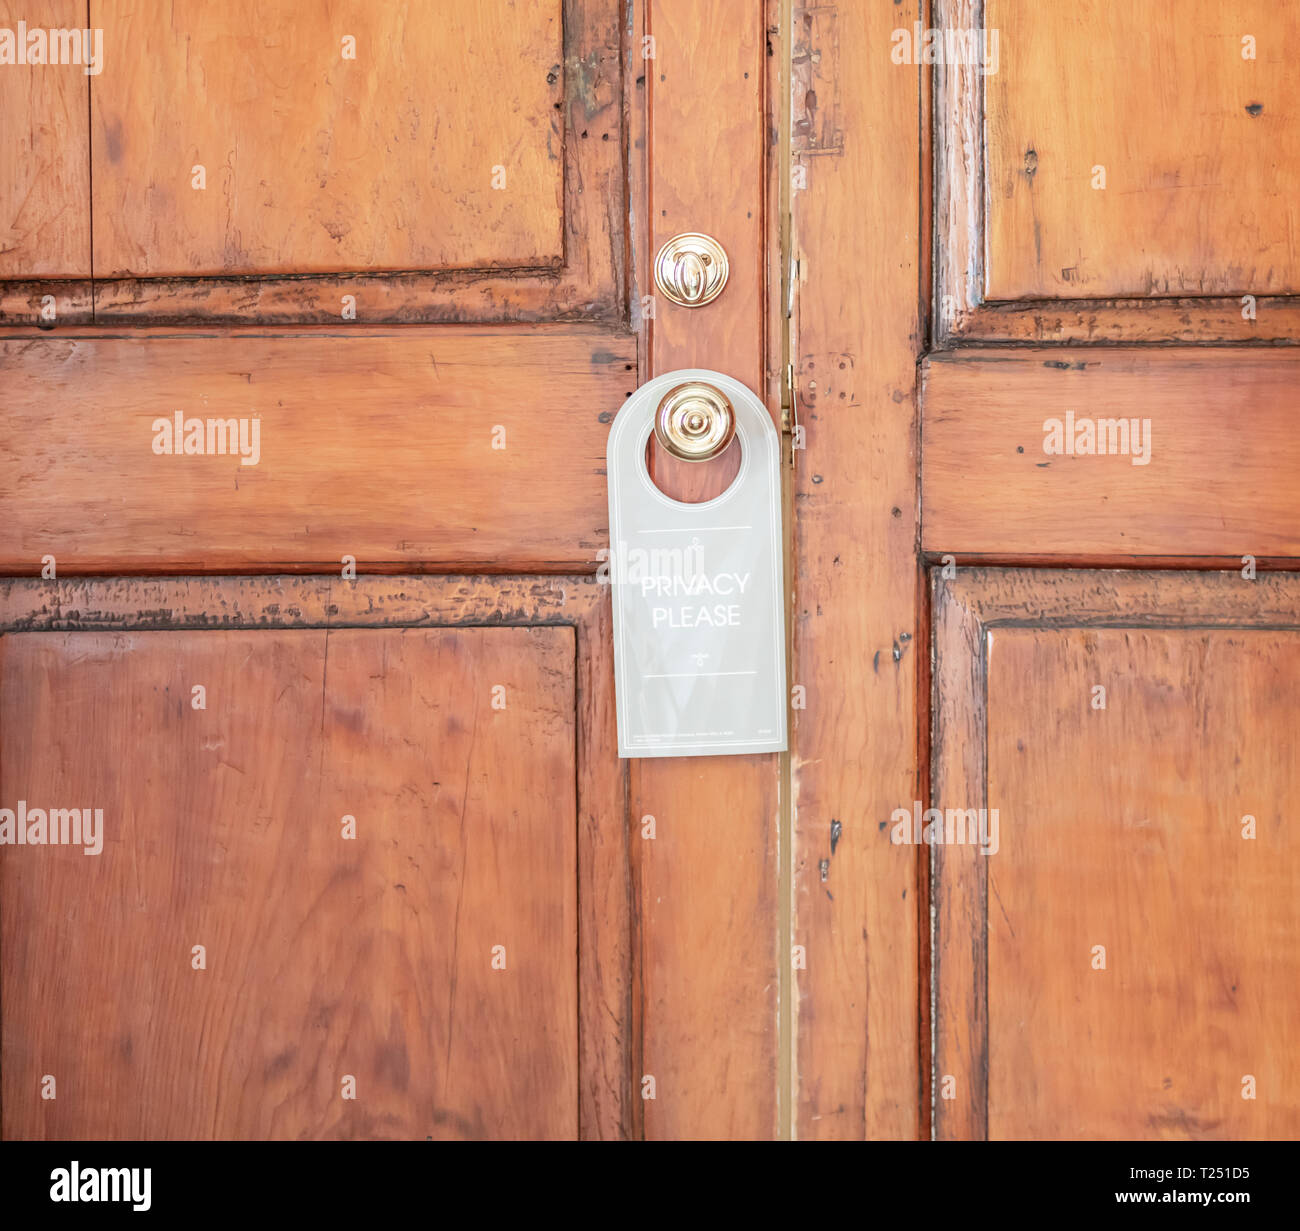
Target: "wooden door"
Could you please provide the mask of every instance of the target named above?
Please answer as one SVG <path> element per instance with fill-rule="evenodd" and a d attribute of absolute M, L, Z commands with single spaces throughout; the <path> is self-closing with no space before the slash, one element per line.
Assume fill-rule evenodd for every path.
<path fill-rule="evenodd" d="M 23 1138 L 409 1138 L 771 1136 L 778 1131 L 777 756 L 629 764 L 616 757 L 609 597 L 596 572 L 608 540 L 604 450 L 610 419 L 641 380 L 683 366 L 722 369 L 780 407 L 767 304 L 774 260 L 769 93 L 779 73 L 761 4 L 737 16 L 703 0 L 511 0 L 481 4 L 299 0 L 173 5 L 163 0 L 5 0 L 0 27 L 28 32 L 23 58 L 0 68 L 6 144 L 0 175 L 0 802 L 31 841 L 0 849 L 0 1083 L 4 1136 Z M 660 242 L 682 230 L 712 233 L 732 258 L 726 294 L 695 312 L 656 298 L 645 270 Z M 691 479 L 702 491 L 727 480 L 726 458 Z M 655 457 L 660 482 L 686 497 L 685 478 Z"/>
<path fill-rule="evenodd" d="M 999 47 L 996 72 L 951 63 L 934 69 L 934 350 L 922 365 L 922 547 L 931 565 L 934 658 L 931 805 L 948 819 L 984 809 L 1001 822 L 996 854 L 959 842 L 930 848 L 933 1130 L 939 1137 L 1293 1139 L 1300 1131 L 1295 882 L 1300 852 L 1289 803 L 1300 767 L 1293 728 L 1300 655 L 1300 508 L 1295 489 L 1296 166 L 1289 152 L 1300 130 L 1287 66 L 1300 41 L 1294 8 L 1246 1 L 1169 5 L 1096 2 L 1066 6 L 988 0 L 937 5 L 938 24 L 979 29 Z"/>
<path fill-rule="evenodd" d="M 907 0 L 899 4 L 795 7 L 792 19 L 792 349 L 803 450 L 795 449 L 793 669 L 808 695 L 792 726 L 793 940 L 806 954 L 794 976 L 793 1133 L 807 1137 L 1291 1139 L 1300 1131 L 1295 893 L 1300 857 L 1289 804 L 1299 764 L 1293 727 L 1300 652 L 1300 499 L 1297 495 L 1296 113 L 1289 75 L 1300 37 L 1294 6 L 1238 1 L 1047 4 L 1024 0 Z"/>
<path fill-rule="evenodd" d="M 168 5 L 159 0 L 0 0 L 0 28 L 103 29 L 102 61 L 0 64 L 0 110 L 17 136 L 0 155 L 0 808 L 92 818 L 82 844 L 0 846 L 0 1130 L 13 1137 L 1279 1137 L 1300 1131 L 1292 827 L 1300 505 L 1295 490 L 1295 124 L 1285 76 L 1300 36 L 1290 8 L 1248 0 L 1155 3 L 915 0 L 854 6 L 603 0 Z M 603 448 L 613 414 L 640 381 L 681 367 L 713 367 L 753 387 L 789 429 L 790 755 L 620 762 L 616 755 L 609 606 L 597 569 L 608 542 Z M 727 290 L 700 310 L 658 296 L 649 269 L 662 242 L 686 230 L 714 235 L 732 261 Z M 655 480 L 682 500 L 715 495 L 735 472 L 735 453 L 693 470 L 654 455 Z M 927 809 L 960 838 L 925 842 Z"/>

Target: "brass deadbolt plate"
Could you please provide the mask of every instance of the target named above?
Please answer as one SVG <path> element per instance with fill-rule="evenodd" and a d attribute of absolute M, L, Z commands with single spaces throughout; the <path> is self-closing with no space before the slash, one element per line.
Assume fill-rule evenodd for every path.
<path fill-rule="evenodd" d="M 717 298 L 725 287 L 729 271 L 728 259 L 721 245 L 712 237 L 699 233 L 682 233 L 671 238 L 661 247 L 655 262 L 655 280 L 659 291 L 674 303 L 688 307 L 700 307 Z"/>

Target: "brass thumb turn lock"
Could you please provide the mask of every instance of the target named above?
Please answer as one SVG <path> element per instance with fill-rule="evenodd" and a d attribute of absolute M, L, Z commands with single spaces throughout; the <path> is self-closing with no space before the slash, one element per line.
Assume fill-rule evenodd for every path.
<path fill-rule="evenodd" d="M 679 306 L 698 307 L 710 303 L 722 292 L 728 278 L 729 266 L 725 251 L 715 239 L 702 233 L 683 233 L 670 238 L 661 248 L 656 258 L 654 271 L 656 284 L 661 293 Z"/>
<path fill-rule="evenodd" d="M 735 435 L 736 425 L 732 403 L 722 391 L 708 383 L 692 381 L 673 386 L 660 400 L 654 419 L 654 431 L 657 440 L 670 455 L 688 462 L 702 462 L 718 456 L 728 447 Z"/>

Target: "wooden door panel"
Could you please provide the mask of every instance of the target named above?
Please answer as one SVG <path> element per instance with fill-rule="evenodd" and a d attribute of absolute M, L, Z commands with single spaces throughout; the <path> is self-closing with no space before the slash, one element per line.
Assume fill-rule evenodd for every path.
<path fill-rule="evenodd" d="M 804 947 L 807 967 L 794 973 L 793 1134 L 800 1139 L 915 1139 L 922 1129 L 924 998 L 916 993 L 923 921 L 915 861 L 880 847 L 880 822 L 917 791 L 918 683 L 925 671 L 925 607 L 917 569 L 918 353 L 924 325 L 916 291 L 924 276 L 917 203 L 928 183 L 915 118 L 929 110 L 923 82 L 931 70 L 892 63 L 887 53 L 896 32 L 926 19 L 928 6 L 916 0 L 894 5 L 814 5 L 794 10 L 793 154 L 807 186 L 793 194 L 796 413 L 807 448 L 792 451 L 794 607 L 791 680 L 805 687 L 809 704 L 791 715 L 793 942 Z"/>
<path fill-rule="evenodd" d="M 0 116 L 4 117 L 5 139 L 0 148 L 0 279 L 19 277 L 62 278 L 90 276 L 90 183 L 87 103 L 90 79 L 83 64 L 63 63 L 7 63 L 0 67 Z M 48 29 L 82 30 L 86 5 L 80 0 L 0 0 L 0 28 L 16 36 L 9 53 L 16 59 L 18 53 L 16 37 L 20 20 L 48 40 Z M 41 54 L 49 60 L 48 41 Z"/>
<path fill-rule="evenodd" d="M 564 327 L 509 330 L 365 330 L 136 334 L 73 331 L 0 340 L 6 394 L 0 405 L 0 486 L 7 515 L 0 536 L 0 568 L 36 573 L 46 553 L 70 571 L 339 567 L 349 554 L 362 572 L 437 560 L 443 567 L 589 568 L 608 539 L 604 465 L 606 422 L 634 384 L 636 353 L 631 337 Z M 201 426 L 201 452 L 176 454 L 191 437 L 172 430 L 177 415 Z M 246 426 L 245 451 L 239 454 L 234 437 Z"/>
<path fill-rule="evenodd" d="M 1300 985 L 1300 905 L 1292 888 L 1300 871 L 1300 830 L 1288 823 L 1286 803 L 1300 787 L 1300 754 L 1290 717 L 1300 686 L 1300 631 L 999 628 L 988 633 L 988 794 L 1000 809 L 1005 858 L 990 861 L 988 894 L 998 903 L 988 931 L 990 1137 L 1296 1137 L 1300 1132 L 1300 1008 L 1288 991 Z M 1242 1099 L 1242 1075 L 1253 1075 L 1261 1094 L 1256 1101 Z M 1242 839 L 1242 817 L 1256 815 L 1257 841 Z M 1091 709 L 1092 688 L 1107 687 L 1105 711 Z M 1105 971 L 1090 969 L 1095 945 L 1105 948 Z"/>
<path fill-rule="evenodd" d="M 103 854 L 60 846 L 0 847 L 2 1101 L 5 1136 L 552 1136 L 625 1137 L 639 1133 L 632 1069 L 632 958 L 624 767 L 616 757 L 608 594 L 590 578 L 405 577 L 350 582 L 294 577 L 0 582 L 0 806 L 61 791 L 105 809 Z M 40 1079 L 59 1066 L 56 1101 L 40 1100 Z M 191 969 L 193 944 L 207 945 L 207 970 Z M 358 1078 L 357 1100 L 341 1100 L 343 1075 Z M 342 816 L 357 817 L 357 839 L 341 838 Z M 206 710 L 191 708 L 193 684 L 206 687 Z M 491 969 L 495 944 L 505 945 L 506 970 Z"/>
<path fill-rule="evenodd" d="M 1300 1133 L 1295 894 L 1300 848 L 1284 822 L 1297 764 L 1289 705 L 1300 668 L 1300 584 L 1255 567 L 1294 568 L 1299 551 L 1291 345 L 1300 334 L 1288 149 L 1296 136 L 1283 79 L 1300 27 L 1288 6 L 1191 0 L 1173 21 L 1160 3 L 1052 6 L 1009 0 L 935 0 L 935 17 L 949 48 L 959 30 L 998 54 L 991 72 L 956 55 L 934 66 L 934 346 L 921 362 L 921 548 L 934 573 L 931 802 L 949 820 L 983 808 L 1000 814 L 1000 846 L 987 857 L 969 844 L 937 845 L 921 856 L 934 919 L 931 959 L 933 1133 L 948 1138 L 1276 1138 Z M 1058 572 L 1055 568 L 1106 565 L 1231 567 L 1230 573 Z M 1242 817 L 1256 817 L 1257 837 L 1242 839 Z M 1093 687 L 1106 687 L 1106 710 L 1093 709 Z"/>
<path fill-rule="evenodd" d="M 161 0 L 42 0 L 17 16 L 103 30 L 103 70 L 89 77 L 77 66 L 5 73 L 0 100 L 22 134 L 13 157 L 0 157 L 0 325 L 288 324 L 595 321 L 626 328 L 630 200 L 626 160 L 633 85 L 622 69 L 626 28 L 619 0 L 523 0 L 507 5 L 322 0 L 170 5 Z M 95 254 L 91 262 L 92 178 Z"/>
<path fill-rule="evenodd" d="M 572 1008 L 536 989 L 537 1083 L 504 1090 L 493 1039 L 459 1080 L 437 1036 L 422 1058 L 408 1040 L 421 1017 L 451 1016 L 440 994 L 483 1000 L 484 990 L 415 932 L 441 926 L 446 905 L 434 890 L 405 915 L 330 897 L 309 917 L 306 883 L 293 883 L 278 916 L 267 906 L 213 925 L 252 953 L 251 923 L 310 918 L 297 935 L 342 966 L 366 964 L 338 929 L 358 917 L 386 945 L 347 1007 L 379 1105 L 369 1120 L 345 1122 L 281 1046 L 240 1086 L 215 1060 L 179 1075 L 185 1042 L 150 1034 L 165 1058 L 155 1084 L 125 1093 L 131 1062 L 115 1057 L 107 1078 L 125 1110 L 57 1120 L 67 1136 L 104 1130 L 282 1135 L 417 1135 L 439 1090 L 447 1135 L 769 1136 L 780 1130 L 782 1013 L 789 1014 L 779 897 L 781 767 L 775 757 L 630 768 L 616 758 L 608 598 L 590 577 L 608 540 L 604 446 L 609 421 L 640 380 L 672 367 L 716 367 L 779 401 L 780 157 L 776 104 L 784 73 L 777 5 L 764 1 L 737 20 L 704 0 L 522 0 L 499 6 L 329 1 L 172 5 L 156 0 L 90 0 L 72 15 L 105 31 L 104 71 L 82 84 L 64 156 L 83 165 L 84 263 L 40 264 L 26 243 L 0 271 L 0 499 L 6 514 L 0 547 L 0 632 L 136 637 L 143 648 L 232 629 L 248 632 L 269 683 L 244 703 L 250 746 L 273 745 L 274 654 L 290 633 L 351 628 L 368 648 L 402 628 L 565 626 L 576 646 L 566 668 L 571 764 L 527 778 L 527 794 L 547 797 L 554 777 L 576 784 L 575 856 L 561 872 L 540 858 L 537 876 L 577 899 L 571 959 Z M 732 258 L 727 294 L 701 313 L 655 300 L 650 258 L 667 235 L 697 228 L 717 235 Z M 355 758 L 358 785 L 401 764 L 409 750 L 306 723 L 294 731 L 307 759 Z M 250 881 L 279 875 L 226 817 L 242 798 L 212 795 L 209 819 Z M 356 688 L 401 691 L 405 660 L 392 651 L 356 668 Z M 5 1047 L 26 1045 L 43 1004 L 7 1001 Z M 212 1012 L 208 1037 L 248 1048 L 247 1018 Z M 626 817 L 659 814 L 659 844 L 630 846 Z M 258 423 L 257 464 L 231 450 L 230 423 Z M 198 420 L 203 447 L 169 449 L 158 424 L 179 415 L 188 440 Z M 263 993 L 282 944 L 271 942 L 247 976 L 254 999 Z M 413 989 L 394 1018 L 366 1009 L 392 983 Z M 133 932 L 103 962 L 116 970 L 151 943 Z M 38 686 L 76 677 L 86 658 L 72 651 Z M 184 1111 L 215 1089 L 236 1090 L 212 1114 Z M 314 1005 L 286 994 L 283 1034 Z M 726 482 L 725 466 L 690 470 L 703 489 Z M 560 686 L 542 674 L 531 688 L 539 705 Z M 219 880 L 209 906 L 246 899 Z M 107 974 L 87 1000 L 113 1004 Z M 309 989 L 339 973 L 322 957 Z M 342 707 L 363 727 L 370 699 Z M 293 676 L 306 706 L 314 675 Z M 699 938 L 725 943 L 723 963 Z"/>
<path fill-rule="evenodd" d="M 516 628 L 20 633 L 0 639 L 4 799 L 103 808 L 102 855 L 68 847 L 6 847 L 1 858 L 5 1135 L 48 1138 L 571 1137 L 578 1131 L 574 632 L 570 627 Z M 45 1073 L 56 1076 L 57 1099 L 39 1097 Z M 191 946 L 206 946 L 206 970 L 192 969 Z M 194 684 L 206 687 L 206 710 L 190 708 Z M 356 1079 L 356 1099 L 340 1096 L 346 1075 Z M 355 840 L 343 838 L 343 816 L 355 816 Z"/>
<path fill-rule="evenodd" d="M 1300 162 L 1300 118 L 1292 104 L 1291 65 L 1300 48 L 1300 20 L 1293 6 L 1262 0 L 1179 0 L 1175 21 L 1165 0 L 1086 0 L 1068 5 L 1047 5 L 1028 0 L 985 0 L 984 25 L 998 34 L 998 70 L 986 75 L 988 246 L 983 295 L 990 300 L 1295 294 L 1300 288 L 1300 257 L 1293 240 L 1300 218 L 1293 170 Z"/>
<path fill-rule="evenodd" d="M 954 350 L 923 361 L 923 546 L 930 552 L 1010 557 L 1294 557 L 1300 555 L 1300 497 L 1294 480 L 1296 360 L 1290 352 L 1217 349 L 1106 348 Z"/>
<path fill-rule="evenodd" d="M 111 31 L 111 62 L 92 88 L 95 269 L 98 276 L 174 276 L 557 266 L 562 263 L 563 152 L 561 0 L 520 0 L 507 6 L 317 0 L 232 0 L 219 6 L 176 6 L 165 0 L 91 0 L 91 23 Z M 206 188 L 192 187 L 195 165 L 206 168 Z"/>
<path fill-rule="evenodd" d="M 1300 784 L 1300 757 L 1291 717 L 1300 677 L 1300 583 L 1291 575 L 1246 581 L 1236 574 L 1078 573 L 962 570 L 954 581 L 936 580 L 933 808 L 998 810 L 991 855 L 967 845 L 933 846 L 936 1129 L 941 1136 L 1008 1138 L 1291 1138 L 1300 1133 L 1300 1001 L 1300 962 L 1294 950 L 1300 915 L 1292 888 L 1300 871 L 1300 839 L 1288 823 L 1289 801 Z"/>
<path fill-rule="evenodd" d="M 1098 0 L 1064 6 L 1021 0 L 934 0 L 934 19 L 945 48 L 934 68 L 934 340 L 941 350 L 965 342 L 1063 342 L 1119 344 L 1145 342 L 1293 342 L 1300 334 L 1294 192 L 1290 183 L 1300 131 L 1287 84 L 1300 30 L 1293 7 L 1260 0 L 1187 0 L 1173 21 L 1161 0 L 1129 4 Z"/>
<path fill-rule="evenodd" d="M 1 630 L 161 636 L 238 628 L 277 646 L 281 630 L 567 625 L 577 640 L 570 668 L 577 841 L 570 879 L 576 898 L 576 1026 L 564 1037 L 562 1003 L 537 1025 L 572 1051 L 572 1123 L 562 1122 L 547 1086 L 534 1119 L 481 1102 L 495 1079 L 489 1056 L 467 1077 L 449 1133 L 603 1136 L 769 1136 L 778 1130 L 783 969 L 778 893 L 780 767 L 775 757 L 630 770 L 615 753 L 608 596 L 590 579 L 607 540 L 604 441 L 612 415 L 641 379 L 671 366 L 729 370 L 776 402 L 781 365 L 769 308 L 778 299 L 779 149 L 768 96 L 783 74 L 775 5 L 761 4 L 730 25 L 702 0 L 658 0 L 631 10 L 619 0 L 525 0 L 506 6 L 326 3 L 169 6 L 144 0 L 89 0 L 85 19 L 105 28 L 106 64 L 82 97 L 87 219 L 97 220 L 95 263 L 53 283 L 44 268 L 17 257 L 0 289 L 0 425 L 1 571 L 44 580 L 0 579 Z M 693 228 L 717 234 L 732 260 L 728 293 L 700 314 L 654 300 L 649 258 L 667 234 Z M 259 1087 L 223 1107 L 218 1127 L 237 1135 L 344 1132 L 301 1085 L 276 1113 Z M 407 1103 L 395 1094 L 358 1136 L 407 1131 L 439 1063 L 419 1069 L 409 1046 Z M 157 424 L 179 413 L 186 433 L 200 420 L 204 448 L 169 452 Z M 630 847 L 624 818 L 659 813 L 660 845 Z M 257 464 L 231 451 L 230 422 L 258 422 Z M 444 955 L 411 942 L 435 990 L 448 981 Z M 397 1061 L 371 1056 L 368 1083 L 386 1081 Z M 367 675 L 384 681 L 403 666 L 392 653 Z M 727 936 L 721 965 L 698 939 Z M 421 920 L 382 917 L 394 937 Z M 338 577 L 345 557 L 355 558 L 358 578 Z M 311 946 L 349 951 L 329 933 Z M 345 35 L 357 39 L 357 60 L 342 56 Z M 179 1111 L 159 1131 L 185 1131 Z M 150 1096 L 182 1087 L 162 1077 Z M 91 1131 L 69 1112 L 65 1131 Z"/>

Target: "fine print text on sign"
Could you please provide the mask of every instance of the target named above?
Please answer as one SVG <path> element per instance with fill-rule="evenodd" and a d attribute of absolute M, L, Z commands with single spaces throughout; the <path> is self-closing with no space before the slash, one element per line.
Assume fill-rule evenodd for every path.
<path fill-rule="evenodd" d="M 779 436 L 762 402 L 746 386 L 720 373 L 693 369 L 664 374 L 639 388 L 618 411 L 607 445 L 611 546 L 600 572 L 612 584 L 618 736 L 620 757 L 723 755 L 785 750 L 787 745 L 779 456 Z M 671 388 L 688 381 L 708 382 L 732 401 L 741 456 L 740 472 L 724 494 L 698 505 L 676 502 L 657 489 L 646 470 L 646 449 L 659 401 Z"/>

